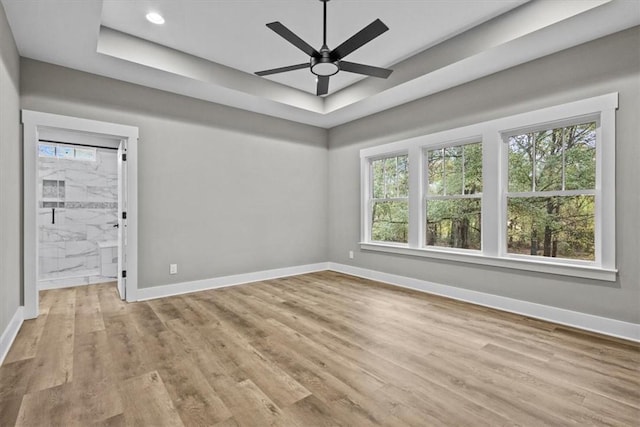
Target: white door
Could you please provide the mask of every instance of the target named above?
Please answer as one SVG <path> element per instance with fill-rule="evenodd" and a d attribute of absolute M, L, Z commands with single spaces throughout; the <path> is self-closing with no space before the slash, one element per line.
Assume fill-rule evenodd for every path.
<path fill-rule="evenodd" d="M 126 140 L 122 140 L 119 145 L 118 150 L 117 168 L 118 170 L 118 271 L 117 273 L 118 281 L 117 285 L 119 294 L 123 301 L 126 297 L 126 258 L 127 230 L 127 221 L 126 217 L 127 209 L 126 203 L 127 199 L 127 176 L 126 159 L 127 145 Z"/>

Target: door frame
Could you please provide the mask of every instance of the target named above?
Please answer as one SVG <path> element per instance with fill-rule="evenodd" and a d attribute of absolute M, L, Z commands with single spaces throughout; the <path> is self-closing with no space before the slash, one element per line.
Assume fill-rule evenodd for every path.
<path fill-rule="evenodd" d="M 39 299 L 37 283 L 38 271 L 37 172 L 39 129 L 54 129 L 87 133 L 126 140 L 128 145 L 126 165 L 127 181 L 127 230 L 128 236 L 126 250 L 127 267 L 126 298 L 128 302 L 136 301 L 138 285 L 137 281 L 138 273 L 137 256 L 138 250 L 137 175 L 138 127 L 41 112 L 22 109 L 23 137 L 23 219 L 24 223 L 23 248 L 24 317 L 28 319 L 37 318 L 39 311 Z"/>

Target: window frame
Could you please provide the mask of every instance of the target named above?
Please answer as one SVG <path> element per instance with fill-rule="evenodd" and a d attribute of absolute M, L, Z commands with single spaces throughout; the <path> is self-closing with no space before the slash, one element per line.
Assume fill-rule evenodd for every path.
<path fill-rule="evenodd" d="M 484 145 L 481 138 L 467 138 L 461 140 L 451 141 L 441 144 L 435 144 L 421 147 L 421 158 L 423 191 L 421 193 L 421 214 L 420 218 L 422 223 L 423 228 L 420 236 L 419 243 L 420 248 L 466 253 L 482 253 L 484 233 L 482 231 L 483 223 L 482 206 L 483 192 L 471 194 L 441 195 L 429 195 L 428 190 L 429 179 L 428 178 L 429 172 L 425 165 L 428 160 L 428 151 L 458 147 L 479 143 L 482 149 Z M 426 240 L 426 223 L 428 219 L 427 212 L 427 202 L 430 200 L 459 200 L 461 199 L 479 199 L 481 207 L 481 232 L 480 249 L 469 249 L 432 245 L 434 246 L 427 245 Z M 483 175 L 483 187 L 484 185 L 484 172 Z M 484 171 L 484 163 L 483 165 L 483 173 Z"/>
<path fill-rule="evenodd" d="M 601 151 L 601 139 L 600 135 L 601 125 L 600 114 L 593 113 L 534 126 L 530 126 L 519 129 L 500 133 L 503 140 L 503 149 L 502 156 L 506 171 L 502 175 L 503 183 L 502 202 L 503 206 L 502 215 L 502 240 L 500 256 L 521 260 L 542 260 L 552 263 L 592 267 L 601 265 L 602 246 L 601 241 L 602 237 L 598 230 L 598 224 L 602 214 L 599 210 L 598 202 L 599 198 L 597 188 L 601 187 L 598 183 L 598 174 Z M 596 177 L 593 189 L 583 190 L 565 190 L 514 192 L 509 192 L 509 153 L 508 138 L 517 134 L 537 132 L 557 128 L 563 128 L 574 125 L 581 124 L 588 122 L 596 122 Z M 507 230 L 508 216 L 508 197 L 515 197 L 572 196 L 570 195 L 593 195 L 595 200 L 594 217 L 594 231 L 595 261 L 590 261 L 565 258 L 543 257 L 530 255 L 510 253 L 508 249 L 508 234 Z"/>
<path fill-rule="evenodd" d="M 527 112 L 364 149 L 360 150 L 361 166 L 361 234 L 360 249 L 454 261 L 608 281 L 615 281 L 617 276 L 615 249 L 615 111 L 618 107 L 618 92 Z M 576 260 L 508 253 L 507 244 L 508 136 L 525 132 L 566 126 L 586 121 L 596 121 L 595 231 L 595 261 Z M 481 251 L 425 245 L 426 197 L 426 151 L 449 146 L 469 144 L 474 142 L 482 142 L 482 179 L 483 185 L 481 197 Z M 402 244 L 374 241 L 370 240 L 370 214 L 367 197 L 371 187 L 370 160 L 398 154 L 408 154 L 409 174 L 409 238 L 407 244 Z"/>
<path fill-rule="evenodd" d="M 407 164 L 410 171 L 408 152 L 400 150 L 402 151 L 392 152 L 381 155 L 369 157 L 366 160 L 366 166 L 362 169 L 366 169 L 367 179 L 362 182 L 367 182 L 367 188 L 364 193 L 366 199 L 362 201 L 365 205 L 364 209 L 366 213 L 363 224 L 363 235 L 369 236 L 369 241 L 373 243 L 404 247 L 408 247 L 410 243 L 394 242 L 390 242 L 375 240 L 371 238 L 373 211 L 374 202 L 385 201 L 403 201 L 406 199 L 407 204 L 409 206 L 410 194 L 405 198 L 374 198 L 373 177 L 373 163 L 380 160 L 407 155 Z"/>

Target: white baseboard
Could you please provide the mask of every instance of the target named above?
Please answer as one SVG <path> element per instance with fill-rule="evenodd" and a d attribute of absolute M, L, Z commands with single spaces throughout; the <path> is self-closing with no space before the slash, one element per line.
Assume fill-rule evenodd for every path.
<path fill-rule="evenodd" d="M 166 285 L 146 288 L 138 288 L 137 301 L 147 300 L 213 289 L 278 278 L 291 276 L 326 270 L 328 269 L 328 263 L 318 263 L 305 265 L 275 269 L 234 275 Z"/>
<path fill-rule="evenodd" d="M 387 273 L 337 263 L 329 262 L 328 269 L 334 271 L 429 293 L 484 306 L 548 321 L 581 329 L 633 341 L 640 342 L 640 324 L 636 324 L 559 308 L 470 290 Z"/>
<path fill-rule="evenodd" d="M 19 306 L 13 316 L 11 320 L 5 329 L 0 337 L 0 367 L 8 353 L 10 348 L 14 341 L 17 335 L 24 320 L 24 306 Z"/>

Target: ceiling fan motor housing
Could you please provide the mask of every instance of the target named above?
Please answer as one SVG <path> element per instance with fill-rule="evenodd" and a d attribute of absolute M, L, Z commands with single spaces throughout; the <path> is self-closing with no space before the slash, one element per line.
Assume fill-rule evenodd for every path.
<path fill-rule="evenodd" d="M 312 56 L 310 60 L 310 68 L 312 73 L 318 76 L 331 76 L 336 74 L 340 69 L 338 65 L 337 61 L 333 61 L 330 57 L 330 53 L 329 49 L 324 46 L 320 52 L 321 56 L 318 58 Z"/>

